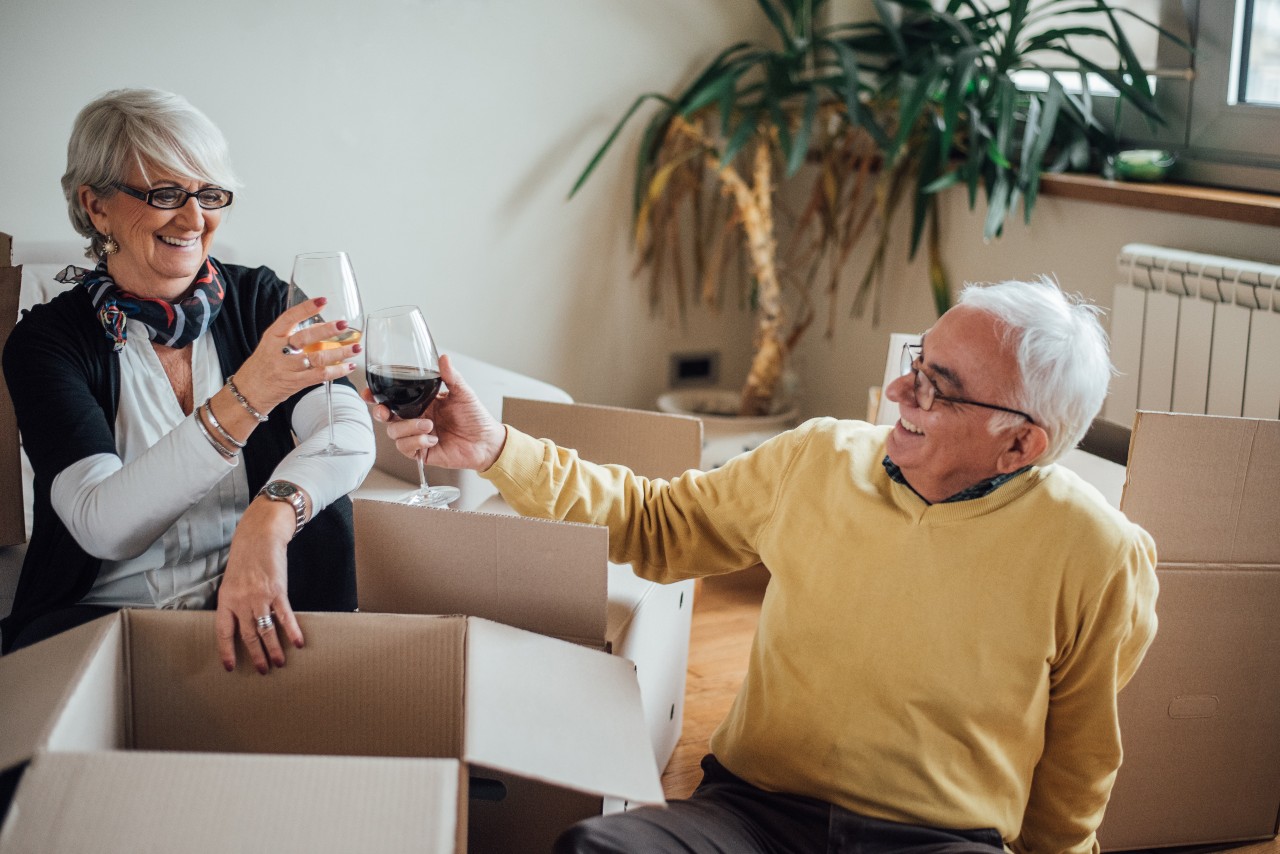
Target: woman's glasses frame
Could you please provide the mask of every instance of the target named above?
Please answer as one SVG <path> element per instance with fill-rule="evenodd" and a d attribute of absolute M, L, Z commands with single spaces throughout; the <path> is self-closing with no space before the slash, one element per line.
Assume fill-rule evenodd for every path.
<path fill-rule="evenodd" d="M 218 187 L 207 187 L 193 192 L 189 192 L 179 187 L 166 186 L 145 190 L 140 190 L 121 183 L 112 185 L 119 191 L 144 202 L 155 209 L 170 210 L 183 208 L 191 197 L 195 197 L 200 207 L 209 210 L 225 208 L 233 202 L 234 192 Z"/>

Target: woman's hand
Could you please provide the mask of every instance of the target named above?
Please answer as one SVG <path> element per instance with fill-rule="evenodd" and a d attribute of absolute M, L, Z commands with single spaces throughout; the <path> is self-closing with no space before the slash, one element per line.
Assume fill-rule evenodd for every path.
<path fill-rule="evenodd" d="M 226 570 L 219 590 L 215 625 L 220 657 L 225 668 L 230 672 L 236 665 L 235 643 L 238 635 L 248 651 L 250 659 L 260 673 L 266 674 L 271 666 L 284 667 L 285 658 L 276 626 L 283 627 L 285 638 L 299 649 L 304 641 L 287 596 L 287 546 L 295 531 L 296 515 L 291 505 L 259 496 L 252 501 L 237 526 L 233 536 Z M 264 617 L 270 618 L 261 629 L 258 620 Z"/>
<path fill-rule="evenodd" d="M 372 408 L 374 419 L 387 424 L 387 433 L 401 453 L 411 459 L 417 459 L 430 449 L 430 464 L 450 468 L 484 471 L 496 461 L 505 443 L 506 436 L 505 427 L 489 413 L 463 378 L 454 370 L 448 355 L 440 358 L 441 375 L 446 388 L 438 395 L 422 418 L 407 420 L 395 419 L 388 407 L 378 404 Z M 361 394 L 368 403 L 375 404 L 372 393 L 366 388 Z"/>
<path fill-rule="evenodd" d="M 347 376 L 355 369 L 354 356 L 362 350 L 359 342 L 341 346 L 334 343 L 310 353 L 303 352 L 308 346 L 332 339 L 350 328 L 346 320 L 319 323 L 294 331 L 299 323 L 319 314 L 327 300 L 321 297 L 303 302 L 284 311 L 267 329 L 257 347 L 235 373 L 237 386 L 254 407 L 265 413 L 300 390 L 324 382 Z"/>

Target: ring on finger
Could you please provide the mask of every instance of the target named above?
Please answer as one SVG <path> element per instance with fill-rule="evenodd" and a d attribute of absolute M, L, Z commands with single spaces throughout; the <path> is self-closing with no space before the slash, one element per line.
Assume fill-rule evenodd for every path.
<path fill-rule="evenodd" d="M 286 342 L 285 346 L 282 349 L 282 354 L 289 356 L 299 355 L 304 352 L 302 349 L 293 347 L 290 343 Z"/>
<path fill-rule="evenodd" d="M 303 357 L 303 364 L 305 368 L 309 370 L 313 368 L 314 366 L 311 360 L 308 355 L 304 354 Z"/>
<path fill-rule="evenodd" d="M 260 632 L 265 632 L 274 628 L 274 620 L 271 614 L 268 613 L 256 618 L 255 621 L 257 627 Z"/>

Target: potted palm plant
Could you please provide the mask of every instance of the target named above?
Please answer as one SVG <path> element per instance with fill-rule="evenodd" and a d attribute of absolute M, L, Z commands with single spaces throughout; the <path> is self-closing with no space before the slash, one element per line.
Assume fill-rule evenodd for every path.
<path fill-rule="evenodd" d="M 878 302 L 891 226 L 906 201 L 911 212 L 911 256 L 924 244 L 930 248 L 930 282 L 939 312 L 949 306 L 949 288 L 938 252 L 937 194 L 955 184 L 965 185 L 971 210 L 981 194 L 987 205 L 983 236 L 996 237 L 1020 200 L 1028 220 L 1036 202 L 1040 173 L 1083 164 L 1112 144 L 1087 93 L 1072 93 L 1060 82 L 1064 71 L 1096 75 L 1114 87 L 1120 99 L 1157 123 L 1153 93 L 1118 20 L 1133 14 L 1100 0 L 1010 0 L 989 7 L 984 0 L 950 0 L 939 10 L 925 0 L 873 0 L 878 16 L 866 22 L 818 23 L 827 0 L 756 0 L 774 32 L 773 44 L 742 42 L 726 47 L 678 94 L 642 93 L 619 120 L 572 188 L 576 194 L 643 104 L 659 105 L 643 130 L 637 157 L 632 212 L 637 269 L 649 269 L 651 303 L 672 289 L 683 308 L 686 301 L 721 306 L 736 264 L 742 302 L 753 310 L 753 356 L 740 398 L 740 414 L 761 416 L 778 408 L 777 394 L 789 355 L 817 317 L 818 287 L 825 285 L 828 335 L 834 328 L 836 294 L 856 246 L 869 251 L 854 302 L 855 314 Z M 1076 48 L 1080 39 L 1107 42 L 1114 48 L 1115 64 L 1106 68 Z M 1045 71 L 1045 91 L 1026 91 L 1014 83 L 1019 71 Z M 784 207 L 783 186 L 800 203 Z"/>

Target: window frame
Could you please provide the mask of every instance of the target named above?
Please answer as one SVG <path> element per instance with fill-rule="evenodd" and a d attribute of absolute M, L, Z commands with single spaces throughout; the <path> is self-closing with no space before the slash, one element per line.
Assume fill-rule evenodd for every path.
<path fill-rule="evenodd" d="M 1190 79 L 1163 78 L 1156 85 L 1156 103 L 1167 124 L 1153 131 L 1133 109 L 1124 110 L 1116 133 L 1130 147 L 1167 147 L 1179 155 L 1171 176 L 1174 180 L 1280 193 L 1280 108 L 1235 102 L 1233 65 L 1238 55 L 1237 32 L 1242 29 L 1245 0 L 1166 0 L 1161 24 L 1178 34 L 1185 33 L 1197 49 L 1190 62 L 1194 72 Z M 1159 48 L 1160 67 L 1186 65 L 1185 51 L 1163 39 Z"/>

